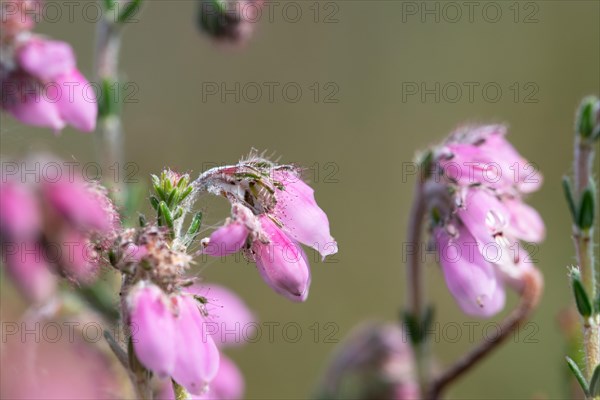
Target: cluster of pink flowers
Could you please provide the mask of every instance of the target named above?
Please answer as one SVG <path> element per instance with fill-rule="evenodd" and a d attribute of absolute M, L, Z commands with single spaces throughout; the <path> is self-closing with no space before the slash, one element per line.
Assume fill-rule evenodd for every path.
<path fill-rule="evenodd" d="M 2 2 L 2 19 L 1 26 L 3 37 L 0 43 L 0 84 L 2 88 L 1 108 L 23 123 L 52 129 L 57 133 L 69 124 L 82 131 L 89 132 L 95 129 L 97 113 L 96 97 L 93 88 L 77 68 L 75 57 L 71 48 L 67 43 L 46 38 L 30 32 L 34 25 L 34 19 L 28 10 L 34 2 L 26 0 Z"/>
<path fill-rule="evenodd" d="M 540 173 L 519 154 L 505 138 L 506 130 L 504 126 L 487 126 L 462 128 L 455 132 L 441 145 L 433 151 L 432 170 L 442 174 L 435 174 L 424 184 L 431 206 L 434 238 L 447 285 L 463 311 L 470 315 L 485 317 L 493 316 L 505 306 L 505 284 L 519 289 L 523 272 L 535 267 L 518 240 L 537 243 L 543 240 L 545 233 L 544 223 L 536 210 L 524 203 L 524 195 L 538 189 L 542 181 Z"/>
<path fill-rule="evenodd" d="M 237 398 L 242 395 L 244 388 L 242 375 L 232 361 L 220 355 L 219 347 L 235 344 L 228 342 L 219 332 L 208 328 L 209 324 L 216 322 L 218 326 L 230 331 L 238 324 L 243 326 L 252 322 L 254 317 L 241 300 L 227 289 L 218 286 L 194 284 L 194 279 L 186 279 L 185 272 L 189 269 L 192 258 L 184 250 L 179 250 L 173 245 L 164 229 L 150 226 L 137 231 L 130 229 L 121 234 L 121 255 L 114 263 L 125 275 L 125 283 L 123 288 L 125 321 L 130 327 L 135 355 L 143 366 L 165 380 L 162 394 L 163 398 L 173 398 L 173 390 L 167 378 L 171 378 L 185 389 L 194 398 Z"/>
<path fill-rule="evenodd" d="M 42 301 L 52 294 L 56 283 L 54 271 L 76 282 L 89 282 L 95 275 L 102 262 L 102 253 L 112 244 L 110 239 L 115 237 L 119 224 L 119 217 L 104 188 L 95 182 L 88 183 L 75 177 L 62 172 L 59 176 L 50 178 L 39 174 L 29 181 L 23 182 L 13 178 L 3 176 L 0 185 L 0 233 L 2 241 L 2 253 L 7 271 L 26 296 L 34 301 Z"/>
<path fill-rule="evenodd" d="M 308 295 L 311 277 L 307 258 L 299 243 L 312 247 L 324 257 L 336 253 L 338 249 L 337 244 L 330 233 L 328 218 L 322 209 L 316 203 L 313 189 L 303 182 L 297 169 L 290 166 L 278 166 L 262 158 L 253 157 L 234 166 L 222 167 L 203 174 L 196 182 L 200 187 L 216 194 L 225 196 L 233 206 L 231 216 L 224 225 L 213 232 L 209 238 L 203 240 L 204 253 L 214 256 L 222 256 L 244 250 L 247 257 L 256 263 L 259 272 L 264 281 L 278 293 L 294 301 L 305 301 Z"/>

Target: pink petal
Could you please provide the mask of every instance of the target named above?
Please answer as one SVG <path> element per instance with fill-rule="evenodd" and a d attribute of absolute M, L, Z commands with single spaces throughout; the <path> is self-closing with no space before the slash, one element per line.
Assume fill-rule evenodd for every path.
<path fill-rule="evenodd" d="M 186 289 L 190 292 L 207 298 L 209 303 L 207 305 L 207 329 L 212 334 L 213 338 L 218 345 L 236 346 L 244 343 L 243 338 L 253 334 L 256 318 L 252 312 L 240 297 L 232 291 L 222 286 L 213 284 L 203 285 L 198 284 Z"/>
<path fill-rule="evenodd" d="M 435 228 L 436 245 L 440 258 L 440 262 L 447 286 L 463 311 L 470 316 L 489 317 L 499 312 L 504 307 L 504 294 L 495 292 L 503 291 L 495 272 L 493 265 L 485 260 L 478 250 L 476 241 L 466 228 L 460 226 L 455 237 L 451 237 L 444 228 Z"/>
<path fill-rule="evenodd" d="M 104 199 L 98 197 L 95 192 L 82 181 L 77 179 L 71 179 L 68 175 L 67 171 L 63 171 L 63 177 L 57 181 L 43 181 L 43 190 L 46 197 L 52 206 L 79 229 L 84 230 L 95 229 L 104 232 L 106 232 L 113 228 L 113 217 L 106 209 L 103 203 Z"/>
<path fill-rule="evenodd" d="M 26 71 L 40 80 L 50 81 L 60 74 L 66 73 L 76 67 L 76 61 L 71 46 L 64 42 L 37 38 L 30 40 L 20 47 L 17 54 L 19 65 Z"/>
<path fill-rule="evenodd" d="M 185 388 L 191 394 L 199 395 L 205 392 L 208 385 L 216 375 L 219 368 L 220 355 L 212 337 L 205 331 L 203 321 L 196 301 L 188 296 L 178 296 L 179 314 L 176 319 L 176 361 L 174 370 L 172 374 L 173 379 Z"/>
<path fill-rule="evenodd" d="M 5 108 L 13 117 L 26 124 L 34 126 L 51 128 L 56 133 L 63 129 L 67 123 L 61 117 L 56 103 L 52 102 L 39 88 L 21 86 L 17 86 L 18 94 L 12 97 L 4 106 Z"/>
<path fill-rule="evenodd" d="M 213 256 L 223 256 L 239 252 L 245 244 L 249 233 L 247 228 L 242 224 L 238 222 L 232 222 L 219 228 L 212 233 L 209 239 L 207 246 L 203 249 L 203 253 Z"/>
<path fill-rule="evenodd" d="M 38 235 L 41 229 L 41 217 L 36 198 L 30 188 L 25 184 L 12 181 L 7 181 L 4 183 L 0 184 L 0 231 L 4 234 L 13 239 L 20 238 L 32 238 Z"/>
<path fill-rule="evenodd" d="M 176 344 L 175 319 L 167 303 L 168 299 L 158 287 L 152 284 L 145 284 L 133 289 L 129 299 L 131 306 L 130 312 L 133 346 L 137 357 L 144 366 L 161 376 L 168 376 L 174 371 L 176 356 Z"/>
<path fill-rule="evenodd" d="M 244 395 L 245 384 L 243 375 L 235 363 L 230 359 L 222 355 L 220 362 L 219 370 L 213 381 L 210 384 L 207 392 L 194 398 L 200 400 L 229 400 L 242 399 Z"/>
<path fill-rule="evenodd" d="M 273 173 L 273 178 L 284 186 L 284 190 L 276 189 L 276 196 L 277 202 L 274 213 L 277 218 L 282 222 L 284 231 L 296 240 L 319 251 L 323 257 L 336 253 L 338 249 L 336 241 L 330 234 L 329 222 L 326 214 L 317 204 L 314 195 L 314 190 L 304 182 L 295 174 L 289 171 L 278 170 Z"/>
<path fill-rule="evenodd" d="M 89 83 L 83 75 L 76 69 L 73 69 L 69 72 L 56 77 L 56 82 L 60 87 L 61 91 L 57 103 L 61 117 L 68 123 L 77 129 L 84 132 L 90 132 L 94 130 L 96 125 L 98 107 L 96 101 L 95 97 L 93 97 L 94 91 L 90 89 Z"/>
<path fill-rule="evenodd" d="M 81 283 L 90 283 L 96 276 L 99 270 L 99 256 L 95 249 L 93 244 L 79 231 L 67 228 L 67 232 L 62 236 L 61 245 L 60 259 L 56 260 L 67 276 Z"/>
<path fill-rule="evenodd" d="M 508 228 L 510 234 L 519 239 L 530 242 L 539 243 L 543 241 L 545 237 L 545 225 L 540 215 L 536 210 L 519 199 L 506 199 L 505 203 L 511 215 L 510 224 Z"/>
<path fill-rule="evenodd" d="M 254 242 L 252 248 L 255 254 L 258 270 L 265 282 L 278 293 L 293 301 L 305 301 L 308 295 L 310 283 L 310 272 L 305 254 L 299 244 L 294 242 L 273 223 L 268 217 L 264 215 L 259 218 L 262 228 L 270 243 L 262 243 L 258 240 Z"/>
<path fill-rule="evenodd" d="M 43 248 L 41 244 L 35 242 L 25 241 L 17 241 L 15 242 L 3 243 L 3 254 L 7 271 L 10 276 L 26 297 L 32 301 L 39 302 L 46 300 L 53 294 L 56 287 L 56 277 L 50 272 Z"/>

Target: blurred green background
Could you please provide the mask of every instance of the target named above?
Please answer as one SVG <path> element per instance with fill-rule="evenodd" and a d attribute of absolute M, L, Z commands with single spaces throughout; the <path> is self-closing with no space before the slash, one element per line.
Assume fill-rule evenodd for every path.
<path fill-rule="evenodd" d="M 416 151 L 439 141 L 452 129 L 465 122 L 508 122 L 511 140 L 524 156 L 539 166 L 546 183 L 530 200 L 547 222 L 547 239 L 534 255 L 546 279 L 545 296 L 531 326 L 485 361 L 450 390 L 448 398 L 467 399 L 498 398 L 524 399 L 540 393 L 550 398 L 564 398 L 564 343 L 557 326 L 557 314 L 572 301 L 566 278 L 566 266 L 574 262 L 568 213 L 562 197 L 560 180 L 571 164 L 574 109 L 584 95 L 600 93 L 600 3 L 596 1 L 478 2 L 471 19 L 463 2 L 456 3 L 463 16 L 444 2 L 344 1 L 324 2 L 298 1 L 284 11 L 287 2 L 271 3 L 271 19 L 265 10 L 250 42 L 238 50 L 214 45 L 196 29 L 197 1 L 147 0 L 138 22 L 129 24 L 125 33 L 121 66 L 124 79 L 138 89 L 124 109 L 126 160 L 139 164 L 138 178 L 142 181 L 165 166 L 198 174 L 208 165 L 233 162 L 254 148 L 309 168 L 306 175 L 315 188 L 318 202 L 327 213 L 341 252 L 328 262 L 312 262 L 313 281 L 308 302 L 296 305 L 275 294 L 263 283 L 252 265 L 236 261 L 200 263 L 197 272 L 208 281 L 223 283 L 236 290 L 256 312 L 262 322 L 280 323 L 270 341 L 266 325 L 258 342 L 229 352 L 246 374 L 248 398 L 303 398 L 309 395 L 335 343 L 360 321 L 372 318 L 396 320 L 406 294 L 402 252 L 414 178 L 403 176 L 402 165 L 412 160 Z M 42 149 L 82 162 L 95 161 L 94 136 L 67 129 L 57 138 L 49 130 L 26 127 L 3 115 L 1 130 L 1 153 L 6 156 Z M 442 362 L 450 362 L 470 346 L 466 321 L 445 287 L 438 267 L 431 262 L 426 271 L 440 326 L 456 321 L 462 328 L 460 341 L 446 340 L 442 329 L 434 349 Z M 58 22 L 41 22 L 37 31 L 73 43 L 84 75 L 91 76 L 94 26 L 78 7 L 71 22 L 65 6 Z M 225 201 L 201 199 L 198 205 L 205 210 L 207 229 L 218 224 L 228 214 Z M 223 102 L 219 94 L 203 98 L 204 89 L 214 83 L 232 88 L 240 83 L 240 102 L 228 94 Z M 440 82 L 439 102 L 433 95 L 403 95 L 403 88 L 423 82 L 430 88 Z M 282 329 L 286 323 L 298 323 L 303 333 L 296 343 L 286 339 Z M 296 103 L 285 100 L 281 88 L 291 82 L 303 92 Z M 256 83 L 263 88 L 263 97 L 255 103 L 249 101 Z M 274 101 L 269 101 L 265 82 L 277 82 Z M 493 103 L 494 91 L 482 92 L 483 86 L 500 87 L 503 93 Z M 407 13 L 413 7 L 440 11 L 424 15 Z M 471 100 L 464 82 L 477 83 Z M 475 328 L 475 339 L 479 339 L 487 321 Z M 337 89 L 334 103 L 325 102 L 327 94 Z M 464 89 L 457 99 L 453 82 Z M 315 102 L 314 82 L 321 89 Z M 513 295 L 507 309 L 516 303 Z"/>

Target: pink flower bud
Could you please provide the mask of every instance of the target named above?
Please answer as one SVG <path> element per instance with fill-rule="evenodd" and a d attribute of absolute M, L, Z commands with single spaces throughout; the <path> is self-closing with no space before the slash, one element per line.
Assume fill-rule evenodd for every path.
<path fill-rule="evenodd" d="M 205 393 L 209 383 L 215 378 L 219 368 L 220 355 L 211 335 L 205 331 L 205 326 L 197 301 L 188 296 L 178 296 L 177 301 L 179 314 L 176 318 L 175 325 L 175 339 L 176 353 L 175 366 L 171 377 L 191 394 L 198 395 Z"/>
<path fill-rule="evenodd" d="M 274 214 L 283 224 L 283 230 L 296 240 L 319 251 L 323 257 L 337 253 L 337 244 L 331 235 L 327 216 L 317 204 L 314 195 L 314 190 L 302 181 L 300 177 L 291 171 L 283 170 L 276 170 L 273 174 L 273 179 L 280 182 L 284 189 L 276 189 L 276 203 Z"/>
<path fill-rule="evenodd" d="M 129 309 L 131 324 L 133 345 L 137 358 L 145 367 L 161 376 L 168 376 L 172 374 L 175 368 L 177 339 L 175 318 L 169 308 L 168 299 L 158 287 L 152 284 L 140 284 L 133 289 L 128 297 Z"/>
<path fill-rule="evenodd" d="M 300 245 L 294 242 L 267 216 L 259 216 L 260 223 L 269 243 L 263 243 L 259 240 L 254 241 L 252 248 L 255 254 L 256 264 L 259 272 L 266 283 L 278 293 L 294 301 L 305 301 L 308 295 L 310 283 L 310 272 L 306 257 Z"/>
<path fill-rule="evenodd" d="M 414 358 L 409 343 L 408 334 L 402 330 L 400 326 L 391 323 L 367 322 L 356 327 L 338 347 L 318 387 L 317 398 L 338 399 L 355 399 L 359 400 L 378 399 L 415 400 L 421 398 L 418 384 Z"/>
<path fill-rule="evenodd" d="M 233 221 L 219 228 L 212 233 L 209 239 L 205 244 L 206 247 L 203 249 L 203 253 L 212 256 L 223 256 L 240 251 L 245 244 L 249 233 L 245 225 L 239 222 Z"/>
<path fill-rule="evenodd" d="M 22 69 L 31 75 L 42 81 L 51 81 L 61 75 L 69 73 L 76 68 L 76 61 L 71 46 L 64 42 L 37 38 L 33 38 L 18 48 L 17 60 Z"/>

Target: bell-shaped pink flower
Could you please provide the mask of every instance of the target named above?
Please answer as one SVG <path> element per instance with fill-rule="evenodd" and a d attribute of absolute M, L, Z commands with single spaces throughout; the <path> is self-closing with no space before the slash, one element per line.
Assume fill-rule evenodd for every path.
<path fill-rule="evenodd" d="M 255 324 L 256 318 L 254 314 L 240 297 L 232 291 L 222 286 L 214 284 L 197 284 L 187 288 L 188 292 L 207 298 L 208 302 L 206 306 L 207 315 L 206 320 L 207 328 L 210 332 L 215 342 L 220 346 L 235 346 L 243 344 L 242 337 L 242 331 L 245 336 L 252 335 Z"/>
<path fill-rule="evenodd" d="M 54 208 L 61 215 L 69 221 L 76 227 L 83 230 L 97 230 L 101 232 L 107 232 L 114 228 L 116 216 L 113 210 L 107 208 L 107 200 L 104 195 L 97 192 L 90 186 L 85 184 L 83 181 L 76 179 L 71 180 L 67 176 L 63 176 L 62 178 L 56 181 L 43 181 L 43 192 L 47 200 Z"/>
<path fill-rule="evenodd" d="M 32 191 L 27 185 L 18 183 L 13 181 L 7 181 L 4 183 L 0 183 L 0 234 L 5 235 L 9 238 L 34 238 L 41 232 L 41 217 L 37 201 Z"/>
<path fill-rule="evenodd" d="M 9 275 L 22 292 L 30 301 L 37 302 L 41 302 L 48 299 L 54 292 L 56 285 L 56 277 L 50 272 L 49 267 L 43 247 L 38 243 L 26 240 L 24 241 L 13 241 L 3 244 L 2 250 L 6 269 Z"/>
<path fill-rule="evenodd" d="M 328 218 L 324 211 L 317 205 L 314 195 L 314 190 L 309 186 L 296 174 L 287 170 L 274 170 L 273 179 L 281 184 L 283 188 L 276 188 L 275 196 L 277 201 L 274 211 L 274 215 L 283 225 L 283 230 L 295 240 L 319 251 L 323 257 L 337 253 L 338 249 L 336 240 L 331 236 Z"/>
<path fill-rule="evenodd" d="M 533 192 L 541 186 L 542 177 L 535 167 L 524 159 L 505 138 L 506 128 L 500 125 L 492 125 L 473 128 L 467 128 L 466 132 L 462 129 L 452 135 L 444 150 L 450 156 L 440 158 L 440 164 L 448 177 L 462 185 L 480 184 L 494 188 L 503 189 L 514 187 L 525 193 Z"/>
<path fill-rule="evenodd" d="M 441 266 L 448 288 L 464 312 L 469 315 L 483 317 L 489 317 L 497 313 L 503 308 L 505 300 L 504 290 L 493 265 L 483 257 L 478 248 L 477 242 L 465 226 L 451 227 L 436 228 L 434 233 Z M 451 235 L 448 231 L 449 228 L 455 230 Z"/>
<path fill-rule="evenodd" d="M 545 237 L 545 225 L 540 215 L 536 210 L 519 199 L 510 198 L 503 201 L 510 215 L 510 222 L 507 228 L 507 232 L 514 237 L 528 242 L 539 243 L 543 241 Z"/>
<path fill-rule="evenodd" d="M 217 374 L 208 386 L 206 392 L 200 395 L 190 395 L 189 400 L 229 400 L 242 399 L 244 395 L 245 385 L 244 377 L 238 367 L 232 360 L 225 356 L 221 356 L 219 367 Z M 175 400 L 175 395 L 173 386 L 170 380 L 165 380 L 160 387 L 160 391 L 157 396 L 157 400 Z"/>
<path fill-rule="evenodd" d="M 175 318 L 169 307 L 168 299 L 158 287 L 152 284 L 144 283 L 132 290 L 128 297 L 133 346 L 138 359 L 145 367 L 161 376 L 168 376 L 172 374 L 175 368 L 177 339 Z"/>
<path fill-rule="evenodd" d="M 265 282 L 278 293 L 294 301 L 305 301 L 308 295 L 311 277 L 305 254 L 300 245 L 294 242 L 267 216 L 263 215 L 258 217 L 263 231 L 268 239 L 268 243 L 263 243 L 259 240 L 254 241 L 252 248 L 255 254 L 255 259 L 258 270 Z"/>
<path fill-rule="evenodd" d="M 205 326 L 197 301 L 188 296 L 177 296 L 178 314 L 175 321 L 175 333 L 176 356 L 174 369 L 171 375 L 173 379 L 190 393 L 196 395 L 203 394 L 207 389 L 208 385 L 215 377 L 219 368 L 220 354 L 212 336 L 205 331 Z"/>
<path fill-rule="evenodd" d="M 95 129 L 97 114 L 97 102 L 89 83 L 77 69 L 74 55 L 70 46 L 66 43 L 34 36 L 18 46 L 15 52 L 15 62 L 17 69 L 2 77 L 3 94 L 2 107 L 22 122 L 36 126 L 49 127 L 58 132 L 67 124 L 71 124 L 77 129 L 85 132 L 89 132 Z"/>
<path fill-rule="evenodd" d="M 245 225 L 237 221 L 233 221 L 219 228 L 212 233 L 202 253 L 212 256 L 223 256 L 235 253 L 241 250 L 246 242 L 249 232 Z"/>

